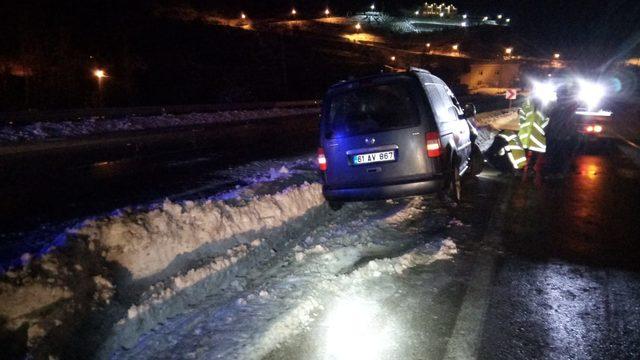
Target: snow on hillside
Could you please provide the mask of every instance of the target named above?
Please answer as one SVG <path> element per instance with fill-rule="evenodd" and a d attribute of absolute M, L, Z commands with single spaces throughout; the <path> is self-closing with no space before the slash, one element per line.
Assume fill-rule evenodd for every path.
<path fill-rule="evenodd" d="M 18 142 L 40 140 L 52 138 L 74 138 L 83 136 L 133 130 L 156 129 L 170 127 L 206 124 L 225 123 L 229 122 L 271 118 L 295 115 L 314 114 L 320 111 L 316 108 L 276 108 L 272 109 L 223 111 L 211 113 L 196 113 L 181 115 L 173 115 L 169 114 L 157 116 L 135 116 L 113 119 L 95 118 L 81 119 L 77 121 L 49 122 L 37 122 L 32 124 L 20 126 L 7 125 L 0 127 L 0 144 Z"/>

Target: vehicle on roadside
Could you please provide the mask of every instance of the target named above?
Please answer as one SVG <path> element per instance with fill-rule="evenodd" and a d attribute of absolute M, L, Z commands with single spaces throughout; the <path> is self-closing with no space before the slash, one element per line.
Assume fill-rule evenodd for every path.
<path fill-rule="evenodd" d="M 425 70 L 413 68 L 406 72 L 381 74 L 335 84 L 328 91 L 324 99 L 321 120 L 320 147 L 318 151 L 318 162 L 322 175 L 324 195 L 333 209 L 340 208 L 343 202 L 395 198 L 443 191 L 454 200 L 460 201 L 462 186 L 461 177 L 465 174 L 477 174 L 482 170 L 483 160 L 480 150 L 475 143 L 477 132 L 470 119 L 475 116 L 475 107 L 471 104 L 461 107 L 455 96 L 445 82 Z"/>
<path fill-rule="evenodd" d="M 612 112 L 603 110 L 597 111 L 590 111 L 586 109 L 578 109 L 575 113 L 575 124 L 580 143 L 584 144 L 595 143 L 605 143 L 613 137 L 611 130 Z"/>

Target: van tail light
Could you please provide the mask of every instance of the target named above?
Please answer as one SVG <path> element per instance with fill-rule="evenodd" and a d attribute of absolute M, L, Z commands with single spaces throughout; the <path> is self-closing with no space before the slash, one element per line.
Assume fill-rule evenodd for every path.
<path fill-rule="evenodd" d="M 439 132 L 428 132 L 426 135 L 426 142 L 427 154 L 429 158 L 435 158 L 440 157 L 442 153 L 441 148 L 441 144 Z"/>
<path fill-rule="evenodd" d="M 326 171 L 327 169 L 327 160 L 323 148 L 318 148 L 317 153 L 317 160 L 319 168 L 322 171 Z"/>
<path fill-rule="evenodd" d="M 594 125 L 593 127 L 593 131 L 596 133 L 601 133 L 603 131 L 603 127 L 600 125 Z"/>
<path fill-rule="evenodd" d="M 585 129 L 586 131 L 587 132 L 594 132 L 594 127 L 590 125 L 588 127 L 587 125 Z"/>

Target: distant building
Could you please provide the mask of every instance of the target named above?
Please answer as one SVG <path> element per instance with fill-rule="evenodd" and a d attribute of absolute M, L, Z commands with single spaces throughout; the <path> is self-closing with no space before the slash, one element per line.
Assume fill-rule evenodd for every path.
<path fill-rule="evenodd" d="M 630 66 L 640 67 L 640 58 L 630 58 L 625 61 L 625 65 Z"/>
<path fill-rule="evenodd" d="M 423 7 L 419 15 L 431 17 L 452 17 L 458 14 L 458 9 L 454 5 L 450 4 L 440 3 L 442 4 L 432 3 L 427 2 Z"/>
<path fill-rule="evenodd" d="M 33 75 L 33 70 L 27 66 L 16 61 L 0 59 L 0 75 L 10 75 L 16 77 L 28 77 Z"/>
<path fill-rule="evenodd" d="M 461 76 L 460 82 L 468 87 L 471 92 L 481 89 L 493 88 L 494 89 L 501 89 L 517 87 L 520 80 L 520 64 L 513 62 L 497 62 L 493 63 L 476 63 L 470 65 L 470 72 Z"/>

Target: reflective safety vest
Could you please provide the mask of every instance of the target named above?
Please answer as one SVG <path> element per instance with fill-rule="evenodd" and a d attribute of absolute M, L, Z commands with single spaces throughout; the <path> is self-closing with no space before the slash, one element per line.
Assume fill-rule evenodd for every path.
<path fill-rule="evenodd" d="M 526 164 L 526 155 L 525 151 L 520 144 L 518 135 L 514 132 L 506 131 L 508 132 L 502 132 L 498 135 L 507 141 L 507 145 L 506 145 L 501 149 L 498 154 L 502 156 L 506 154 L 514 168 L 515 169 L 522 169 Z"/>
<path fill-rule="evenodd" d="M 523 148 L 529 150 L 543 153 L 546 152 L 546 142 L 545 129 L 549 122 L 549 118 L 544 116 L 540 110 L 537 110 L 530 100 L 527 100 L 519 111 L 519 119 L 520 127 L 518 135 Z"/>

